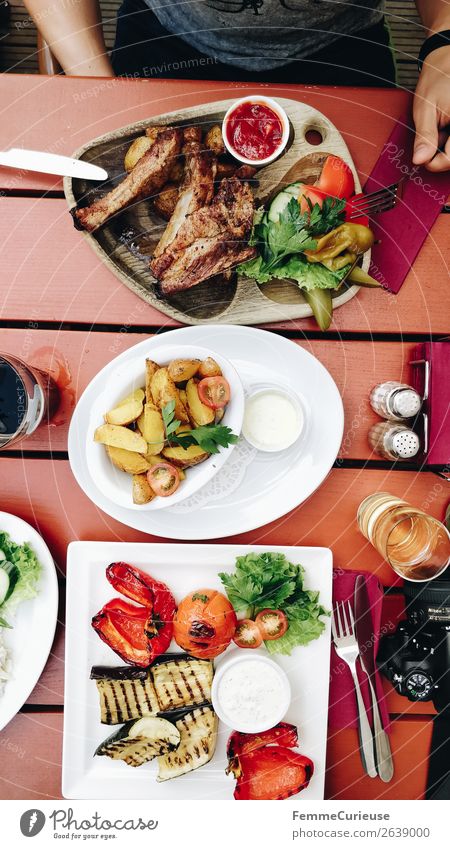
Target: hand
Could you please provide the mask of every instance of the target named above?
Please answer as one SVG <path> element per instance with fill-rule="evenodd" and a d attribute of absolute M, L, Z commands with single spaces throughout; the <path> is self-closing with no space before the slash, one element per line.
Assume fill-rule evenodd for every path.
<path fill-rule="evenodd" d="M 448 130 L 450 123 L 450 46 L 443 46 L 431 52 L 424 62 L 414 96 L 413 114 L 416 131 L 413 160 L 415 165 L 423 165 L 430 171 L 436 172 L 450 170 L 450 140 Z M 437 153 L 438 148 L 442 151 Z"/>

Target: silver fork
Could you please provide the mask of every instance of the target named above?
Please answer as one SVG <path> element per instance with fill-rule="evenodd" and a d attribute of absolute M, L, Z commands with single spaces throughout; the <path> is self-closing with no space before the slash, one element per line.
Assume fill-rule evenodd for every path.
<path fill-rule="evenodd" d="M 361 216 L 372 215 L 391 210 L 396 204 L 401 195 L 403 182 L 401 179 L 399 182 L 365 195 L 361 195 L 352 201 L 352 210 L 349 217 L 353 220 Z"/>
<path fill-rule="evenodd" d="M 368 775 L 373 778 L 377 776 L 374 749 L 374 741 L 366 710 L 362 696 L 356 670 L 356 662 L 359 655 L 359 649 L 355 634 L 353 613 L 349 602 L 347 602 L 348 608 L 348 617 L 347 615 L 345 603 L 336 603 L 331 620 L 333 639 L 337 655 L 349 666 L 352 676 L 356 695 L 358 711 L 360 751 L 363 764 Z"/>

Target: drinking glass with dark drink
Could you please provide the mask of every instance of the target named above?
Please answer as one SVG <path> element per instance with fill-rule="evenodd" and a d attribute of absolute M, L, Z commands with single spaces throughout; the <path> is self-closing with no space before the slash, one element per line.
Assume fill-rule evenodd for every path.
<path fill-rule="evenodd" d="M 49 421 L 56 411 L 59 403 L 59 390 L 50 375 L 33 366 L 28 365 L 18 358 L 9 354 L 0 354 L 0 450 L 11 447 L 20 440 L 33 433 L 43 421 Z"/>

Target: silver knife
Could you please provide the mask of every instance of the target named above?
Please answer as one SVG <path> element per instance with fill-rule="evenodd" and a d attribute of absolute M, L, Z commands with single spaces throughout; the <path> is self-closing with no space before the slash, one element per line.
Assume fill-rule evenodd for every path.
<path fill-rule="evenodd" d="M 19 148 L 13 148 L 0 152 L 0 166 L 44 173 L 90 180 L 104 180 L 108 179 L 108 174 L 103 168 L 84 161 L 56 154 Z"/>
<path fill-rule="evenodd" d="M 358 575 L 355 582 L 354 599 L 354 607 L 356 638 L 360 649 L 360 662 L 368 680 L 372 704 L 377 772 L 384 782 L 388 782 L 392 779 L 394 771 L 392 755 L 388 736 L 382 724 L 376 693 L 372 680 L 375 675 L 375 664 L 373 644 L 373 634 L 372 619 L 370 613 L 370 604 L 364 575 Z"/>

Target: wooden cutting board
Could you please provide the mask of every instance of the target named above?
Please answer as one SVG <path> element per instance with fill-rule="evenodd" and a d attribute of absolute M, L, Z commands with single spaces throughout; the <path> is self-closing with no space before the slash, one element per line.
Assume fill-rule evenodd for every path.
<path fill-rule="evenodd" d="M 186 324 L 220 323 L 255 324 L 305 317 L 312 314 L 297 285 L 288 281 L 275 280 L 261 287 L 254 281 L 234 274 L 230 279 L 218 275 L 188 290 L 169 297 L 161 297 L 149 267 L 149 259 L 167 223 L 155 213 L 148 198 L 137 202 L 94 232 L 80 234 L 117 277 L 136 294 L 166 315 Z M 256 207 L 278 188 L 297 180 L 312 182 L 316 179 L 326 156 L 331 153 L 338 155 L 349 164 L 353 172 L 356 192 L 361 191 L 361 185 L 348 149 L 339 131 L 323 114 L 309 105 L 285 98 L 276 98 L 286 111 L 291 123 L 290 139 L 285 152 L 279 159 L 257 172 Z M 86 181 L 70 178 L 64 179 L 64 191 L 69 208 L 90 203 L 117 184 L 124 176 L 123 160 L 128 147 L 134 139 L 145 132 L 146 127 L 156 125 L 187 126 L 191 124 L 201 125 L 205 131 L 215 124 L 222 122 L 225 112 L 234 101 L 225 100 L 158 116 L 147 121 L 137 122 L 95 139 L 77 150 L 72 156 L 106 168 L 110 180 L 99 188 Z M 333 308 L 338 308 L 357 294 L 358 286 L 343 286 L 333 298 Z M 370 251 L 363 256 L 362 268 L 369 270 Z"/>

